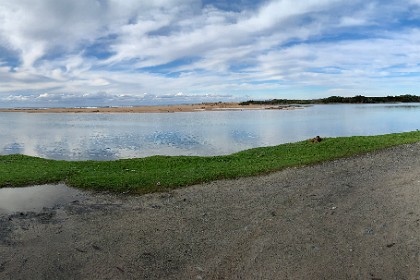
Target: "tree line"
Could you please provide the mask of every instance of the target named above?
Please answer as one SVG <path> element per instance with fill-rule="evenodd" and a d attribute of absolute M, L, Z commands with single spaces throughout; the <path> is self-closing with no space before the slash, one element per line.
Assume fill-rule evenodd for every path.
<path fill-rule="evenodd" d="M 420 96 L 412 95 L 387 96 L 385 97 L 368 97 L 361 95 L 357 95 L 353 97 L 331 96 L 326 98 L 316 99 L 302 99 L 284 99 L 260 100 L 250 100 L 240 103 L 240 105 L 249 105 L 253 104 L 266 105 L 293 104 L 328 104 L 335 103 L 354 104 L 358 104 L 387 103 L 407 103 L 420 102 Z"/>

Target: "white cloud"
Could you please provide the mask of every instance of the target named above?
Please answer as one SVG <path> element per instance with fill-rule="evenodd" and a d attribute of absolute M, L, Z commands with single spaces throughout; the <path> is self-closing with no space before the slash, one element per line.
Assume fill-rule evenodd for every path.
<path fill-rule="evenodd" d="M 115 96 L 122 94 L 142 96 L 143 91 L 155 95 L 184 93 L 185 97 L 194 98 L 190 93 L 203 94 L 208 93 L 216 95 L 237 92 L 238 96 L 256 92 L 275 91 L 286 94 L 286 89 L 302 89 L 313 86 L 325 87 L 325 92 L 335 89 L 348 89 L 349 95 L 352 90 L 362 88 L 380 89 L 382 85 L 403 84 L 414 89 L 418 88 L 413 78 L 418 72 L 420 30 L 414 25 L 400 23 L 417 18 L 412 5 L 419 5 L 418 0 L 381 2 L 377 1 L 312 0 L 304 1 L 280 0 L 263 1 L 252 8 L 229 10 L 218 9 L 216 5 L 203 6 L 199 0 L 178 1 L 174 0 L 144 1 L 126 0 L 76 1 L 60 0 L 20 0 L 0 2 L 0 96 L 21 95 L 23 91 L 29 96 L 46 93 L 64 97 L 104 91 Z"/>

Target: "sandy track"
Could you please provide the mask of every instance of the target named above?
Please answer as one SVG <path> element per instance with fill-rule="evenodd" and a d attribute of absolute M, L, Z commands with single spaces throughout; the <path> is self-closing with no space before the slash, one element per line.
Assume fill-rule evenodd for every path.
<path fill-rule="evenodd" d="M 86 199 L 36 213 L 20 213 L 0 217 L 0 279 L 420 279 L 420 143 L 398 147 L 362 156 L 330 162 L 308 167 L 289 169 L 266 176 L 216 182 L 182 189 L 174 192 L 137 197 L 106 194 L 86 194 Z"/>

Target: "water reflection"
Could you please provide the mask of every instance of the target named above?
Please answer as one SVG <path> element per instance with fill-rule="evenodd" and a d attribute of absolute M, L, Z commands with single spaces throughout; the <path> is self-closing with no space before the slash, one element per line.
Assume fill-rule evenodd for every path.
<path fill-rule="evenodd" d="M 161 132 L 159 131 L 145 137 L 146 143 L 151 143 L 154 145 L 162 146 L 161 145 L 167 146 L 171 146 L 182 149 L 188 149 L 195 148 L 200 146 L 200 142 L 196 140 L 194 136 L 179 132 L 180 131 L 163 131 Z"/>
<path fill-rule="evenodd" d="M 254 133 L 244 130 L 233 130 L 231 133 L 231 137 L 233 141 L 237 143 L 248 144 L 252 144 L 258 142 L 258 136 Z"/>
<path fill-rule="evenodd" d="M 371 109 L 404 109 L 402 110 L 409 109 L 420 109 L 420 105 L 418 104 L 371 104 L 369 105 L 364 105 L 366 106 L 361 105 L 365 108 L 367 107 Z"/>
<path fill-rule="evenodd" d="M 326 137 L 361 135 L 372 135 L 415 130 L 420 128 L 420 104 L 371 104 L 367 105 L 318 105 L 292 111 L 271 110 L 253 111 L 177 113 L 171 114 L 39 114 L 13 113 L 0 113 L 0 154 L 11 154 L 18 153 L 54 159 L 73 160 L 109 160 L 121 158 L 142 157 L 153 155 L 213 155 L 228 154 L 253 147 L 274 145 L 303 140 L 319 135 Z"/>
<path fill-rule="evenodd" d="M 10 145 L 6 145 L 3 149 L 3 154 L 19 154 L 23 153 L 24 149 L 22 144 L 16 143 L 11 143 Z"/>
<path fill-rule="evenodd" d="M 83 198 L 83 192 L 68 187 L 63 184 L 59 184 L 57 185 L 45 185 L 17 188 L 0 188 L 0 214 L 19 212 L 28 212 L 30 211 L 37 212 L 41 211 L 45 207 L 50 208 L 55 206 L 64 204 L 75 200 L 79 200 Z"/>

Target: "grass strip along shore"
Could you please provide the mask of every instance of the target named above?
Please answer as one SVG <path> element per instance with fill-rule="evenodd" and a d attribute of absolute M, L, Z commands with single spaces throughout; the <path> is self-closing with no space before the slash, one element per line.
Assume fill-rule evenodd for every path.
<path fill-rule="evenodd" d="M 144 158 L 124 159 L 112 161 L 66 161 L 52 160 L 22 155 L 8 155 L 0 156 L 0 187 L 15 187 L 48 183 L 64 182 L 70 186 L 84 189 L 103 190 L 119 192 L 129 192 L 141 194 L 164 191 L 190 185 L 223 179 L 228 179 L 265 174 L 286 168 L 313 164 L 329 160 L 352 156 L 390 147 L 396 145 L 420 142 L 420 131 L 373 136 L 363 136 L 327 138 L 318 143 L 304 141 L 269 147 L 254 148 L 229 155 L 205 157 L 193 156 L 155 156 Z"/>

